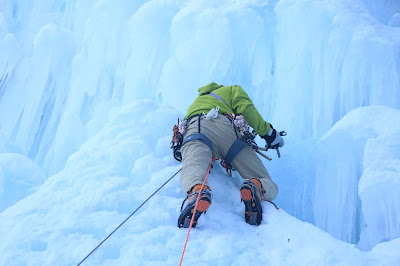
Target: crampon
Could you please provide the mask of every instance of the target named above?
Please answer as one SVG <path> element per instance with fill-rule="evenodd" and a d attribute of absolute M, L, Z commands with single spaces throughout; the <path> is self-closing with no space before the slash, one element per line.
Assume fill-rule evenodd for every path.
<path fill-rule="evenodd" d="M 247 224 L 253 225 L 257 225 L 257 226 L 261 223 L 262 219 L 262 215 L 263 211 L 261 203 L 261 189 L 257 185 L 261 186 L 261 182 L 257 179 L 246 179 L 243 183 L 240 190 L 241 195 L 241 199 L 245 206 L 245 219 Z"/>
<path fill-rule="evenodd" d="M 199 191 L 195 191 L 188 196 L 183 202 L 181 208 L 181 213 L 178 219 L 178 224 L 177 224 L 179 228 L 189 228 L 195 207 L 196 202 L 199 195 Z M 202 214 L 206 212 L 211 203 L 212 195 L 210 189 L 206 188 L 201 193 L 196 212 L 194 215 L 194 218 L 192 227 L 195 228 L 198 220 Z M 184 209 L 183 208 L 184 203 L 188 200 L 188 202 Z"/>

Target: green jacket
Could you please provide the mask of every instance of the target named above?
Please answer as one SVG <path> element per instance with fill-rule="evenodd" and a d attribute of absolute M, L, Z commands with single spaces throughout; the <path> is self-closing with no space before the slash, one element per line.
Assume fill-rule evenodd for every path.
<path fill-rule="evenodd" d="M 255 130 L 255 132 L 261 136 L 266 135 L 270 129 L 270 125 L 264 120 L 255 107 L 245 91 L 241 87 L 236 85 L 232 86 L 223 86 L 215 83 L 212 83 L 198 89 L 199 95 L 188 109 L 185 119 L 199 114 L 208 113 L 213 108 L 219 106 L 219 113 L 228 113 L 238 115 L 242 115 L 250 126 Z M 220 97 L 223 101 L 220 100 L 210 94 L 211 92 Z"/>

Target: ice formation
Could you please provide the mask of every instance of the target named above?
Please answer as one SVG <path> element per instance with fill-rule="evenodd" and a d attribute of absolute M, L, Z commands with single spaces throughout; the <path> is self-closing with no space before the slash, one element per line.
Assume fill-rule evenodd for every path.
<path fill-rule="evenodd" d="M 39 0 L 25 1 L 3 0 L 0 5 L 0 234 L 5 241 L 0 244 L 1 264 L 54 264 L 58 258 L 61 264 L 72 264 L 111 229 L 166 176 L 177 170 L 168 146 L 172 127 L 197 95 L 197 88 L 212 82 L 228 85 L 239 84 L 246 90 L 265 119 L 277 128 L 288 132 L 281 158 L 265 164 L 281 190 L 276 201 L 284 211 L 267 215 L 269 221 L 258 230 L 239 225 L 240 211 L 234 193 L 237 183 L 217 180 L 222 174 L 217 172 L 214 183 L 232 192 L 228 202 L 220 202 L 205 220 L 211 224 L 200 228 L 207 236 L 195 233 L 199 239 L 193 241 L 194 247 L 200 247 L 201 240 L 210 239 L 208 231 L 219 232 L 206 247 L 207 261 L 238 265 L 247 258 L 247 251 L 232 245 L 222 255 L 231 259 L 223 262 L 214 249 L 224 243 L 225 233 L 234 228 L 230 243 L 250 229 L 249 238 L 262 235 L 273 240 L 258 246 L 257 254 L 271 264 L 284 261 L 324 264 L 356 263 L 398 263 L 400 228 L 399 178 L 400 40 L 400 2 L 393 0 L 361 0 L 313 1 L 309 0 L 183 1 L 157 0 L 126 1 L 94 0 L 74 1 L 56 0 L 49 3 Z M 176 263 L 178 243 L 184 235 L 174 231 L 175 216 L 182 194 L 176 181 L 164 191 L 137 217 L 137 221 L 95 258 L 97 264 L 130 264 L 129 254 L 135 254 L 139 262 Z M 302 223 L 289 215 L 318 226 L 336 238 L 356 245 L 361 251 L 331 238 L 311 225 Z M 144 242 L 162 253 L 152 258 L 140 244 Z M 215 218 L 218 211 L 226 208 L 231 211 L 226 222 Z M 158 216 L 158 201 L 163 201 L 168 212 Z M 295 230 L 312 230 L 313 242 Z M 270 258 L 263 255 L 262 246 L 278 252 Z M 320 246 L 321 254 L 313 254 L 310 249 Z M 287 231 L 282 230 L 277 220 L 282 220 Z M 61 253 L 62 248 L 71 251 L 69 255 Z"/>

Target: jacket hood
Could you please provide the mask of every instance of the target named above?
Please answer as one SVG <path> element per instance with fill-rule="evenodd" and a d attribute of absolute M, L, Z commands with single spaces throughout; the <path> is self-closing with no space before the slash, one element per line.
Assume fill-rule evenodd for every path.
<path fill-rule="evenodd" d="M 211 83 L 198 89 L 199 95 L 199 96 L 207 94 L 221 87 L 223 87 L 223 85 L 219 85 L 213 82 L 214 83 Z"/>

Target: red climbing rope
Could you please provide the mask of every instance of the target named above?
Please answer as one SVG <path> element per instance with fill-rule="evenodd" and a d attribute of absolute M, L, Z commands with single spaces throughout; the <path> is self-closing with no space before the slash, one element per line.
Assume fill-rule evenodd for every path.
<path fill-rule="evenodd" d="M 199 192 L 199 196 L 197 198 L 195 206 L 188 231 L 185 243 L 181 257 L 180 263 L 179 265 L 181 266 L 182 264 L 183 258 L 187 244 L 189 237 L 190 233 L 193 223 L 195 215 L 194 214 L 196 213 L 198 204 L 202 190 L 203 190 L 204 186 L 211 168 L 212 162 L 218 160 L 213 157 L 212 160 L 209 165 L 203 182 Z"/>

